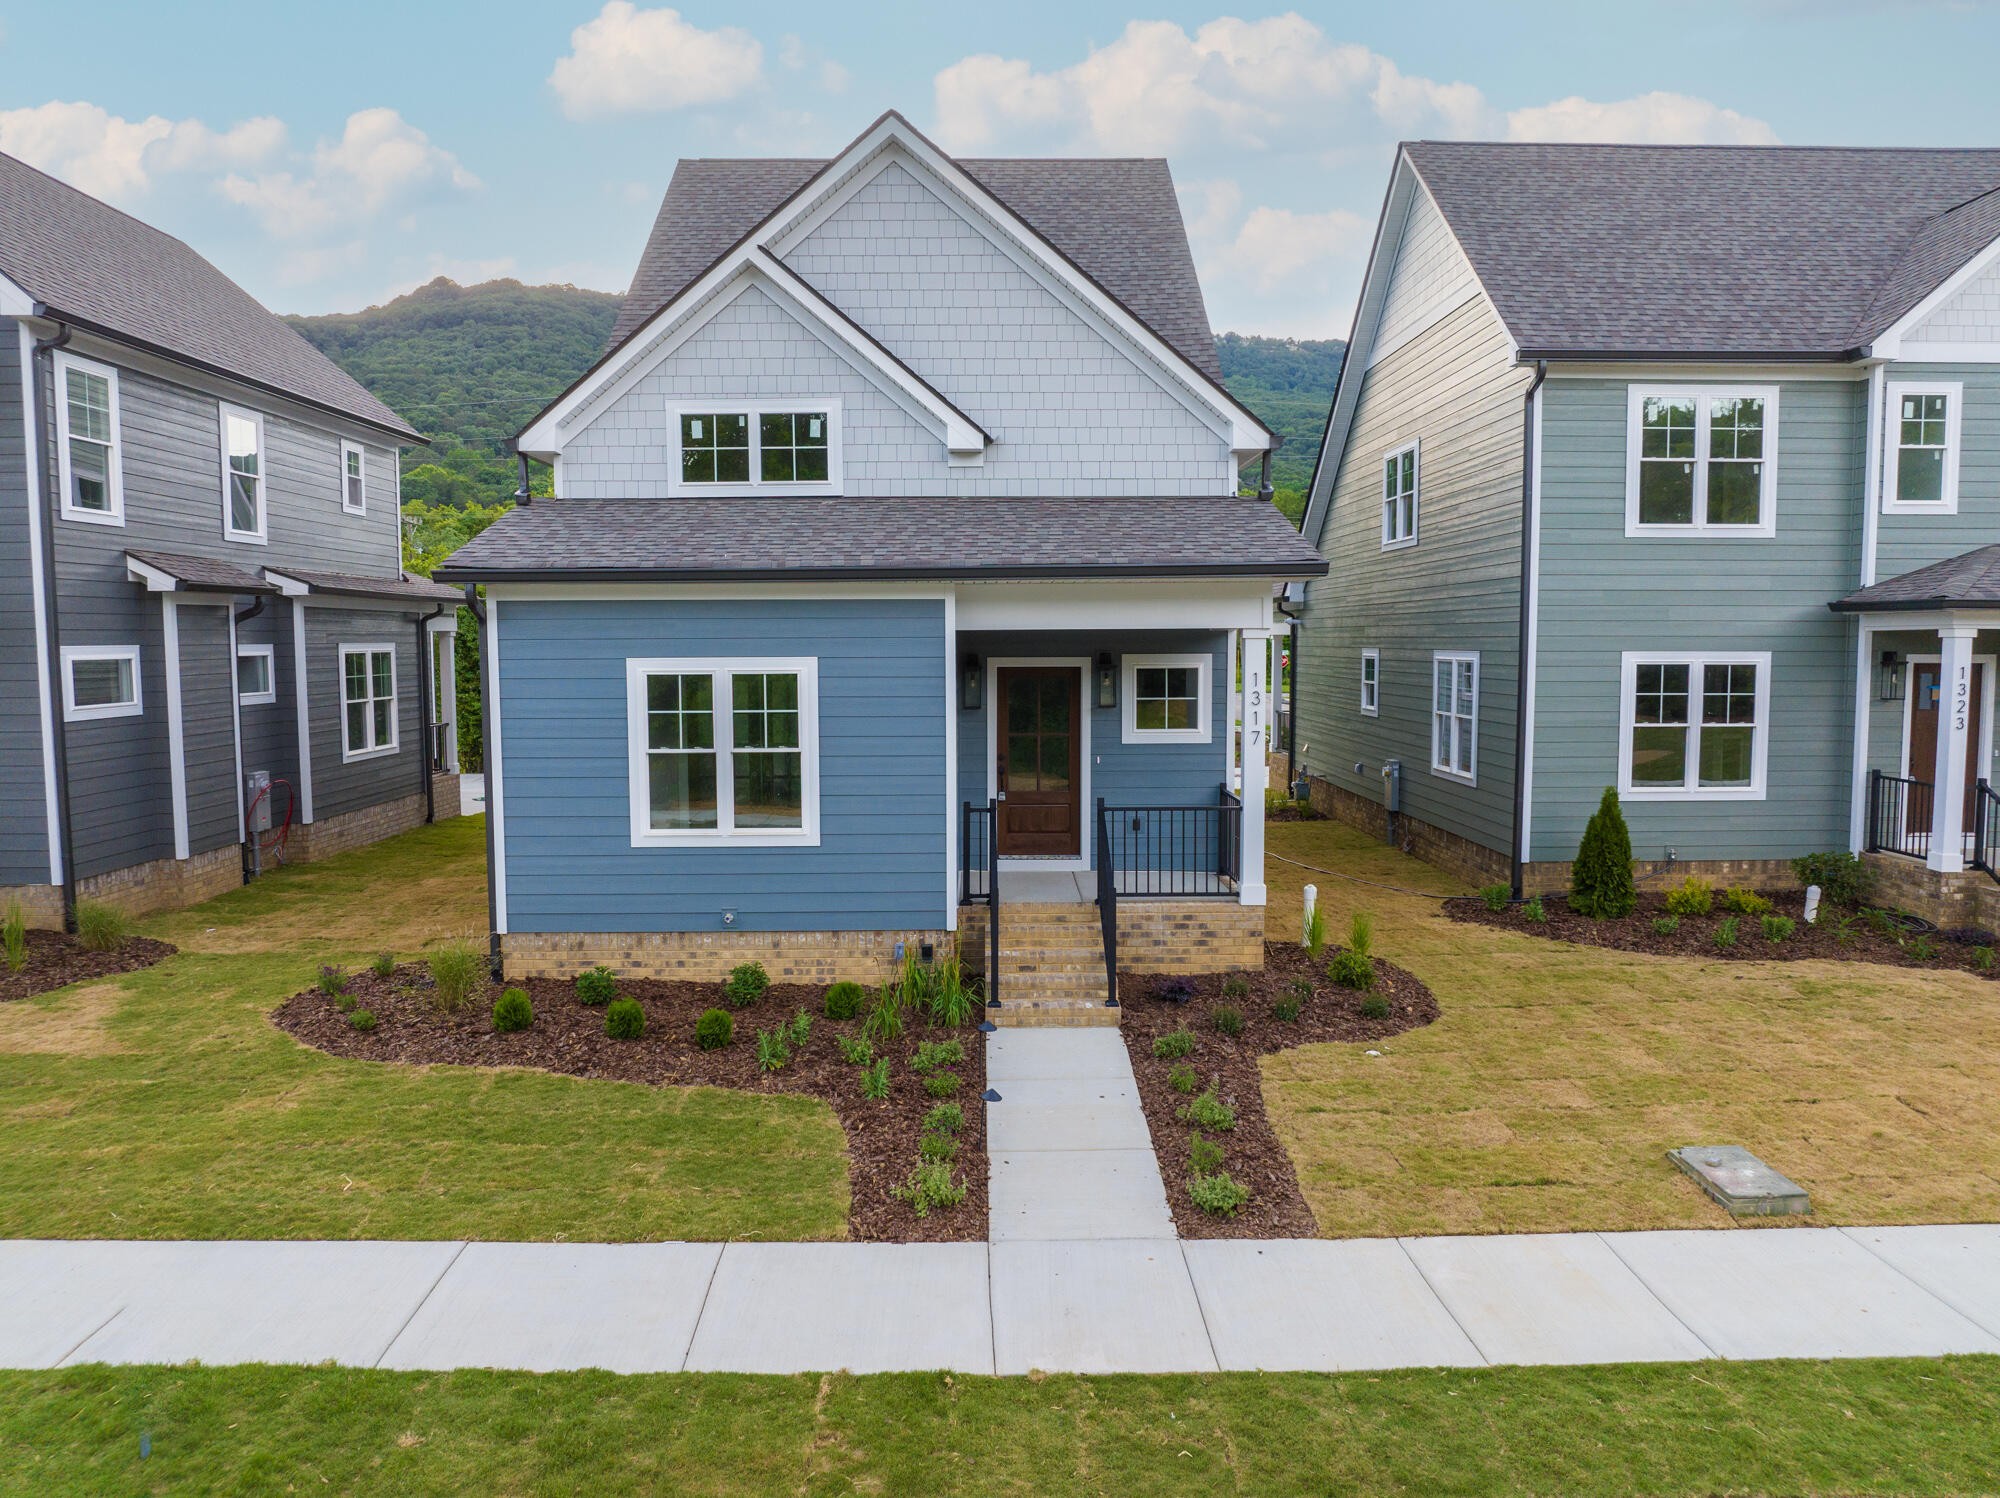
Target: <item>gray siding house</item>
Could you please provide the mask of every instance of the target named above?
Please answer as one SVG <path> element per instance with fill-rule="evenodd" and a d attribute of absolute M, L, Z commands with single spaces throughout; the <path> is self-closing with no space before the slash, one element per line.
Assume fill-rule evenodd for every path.
<path fill-rule="evenodd" d="M 1983 885 L 2000 818 L 1992 792 L 1994 660 L 2000 649 L 2000 520 L 2000 151 L 1521 145 L 1415 142 L 1399 152 L 1303 527 L 1334 564 L 1330 580 L 1303 588 L 1295 740 L 1315 795 L 1326 807 L 1481 880 L 1558 890 L 1604 787 L 1617 786 L 1645 873 L 1660 881 L 1691 870 L 1749 883 L 1786 880 L 1791 857 L 1828 848 L 1873 851 L 1903 903 L 1949 915 Z"/>
<path fill-rule="evenodd" d="M 880 980 L 904 957 L 962 951 L 999 986 L 1002 1022 L 1115 1023 L 1108 968 L 1176 960 L 1219 967 L 1262 964 L 1262 796 L 1238 797 L 1237 717 L 1253 763 L 1264 763 L 1276 583 L 1319 575 L 1325 565 L 1266 500 L 1237 496 L 1238 465 L 1269 449 L 1270 433 L 1226 393 L 1165 162 L 953 160 L 893 113 L 831 161 L 684 160 L 674 174 L 609 352 L 520 436 L 521 452 L 553 464 L 557 497 L 517 508 L 440 568 L 439 577 L 482 584 L 495 961 L 511 973 L 568 973 L 601 961 L 632 974 L 714 976 L 749 958 L 793 978 Z"/>
<path fill-rule="evenodd" d="M 187 246 L 12 159 L 0 155 L 0 679 L 0 908 L 17 901 L 37 924 L 62 924 L 79 898 L 106 899 L 136 912 L 192 902 L 237 884 L 270 860 L 311 858 L 457 809 L 449 692 L 431 712 L 437 641 L 456 627 L 453 590 L 406 576 L 401 566 L 398 445 L 418 439 L 410 427 Z"/>

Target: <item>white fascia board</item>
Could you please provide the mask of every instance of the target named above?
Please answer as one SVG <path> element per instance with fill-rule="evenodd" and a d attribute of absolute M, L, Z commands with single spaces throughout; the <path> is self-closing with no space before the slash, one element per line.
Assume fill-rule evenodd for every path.
<path fill-rule="evenodd" d="M 35 299 L 23 288 L 6 276 L 0 274 L 0 316 L 17 319 L 35 316 L 37 304 Z"/>
<path fill-rule="evenodd" d="M 143 584 L 149 592 L 168 593 L 178 591 L 180 581 L 171 574 L 129 556 L 126 558 L 128 579 Z"/>
<path fill-rule="evenodd" d="M 309 585 L 303 581 L 286 575 L 267 567 L 263 571 L 264 580 L 279 590 L 281 596 L 288 598 L 301 598 L 307 596 L 311 590 Z"/>
<path fill-rule="evenodd" d="M 1935 311 L 1954 296 L 1968 283 L 2000 259 L 2000 238 L 1996 238 L 1968 260 L 1956 271 L 1900 319 L 1876 338 L 1867 351 L 1870 357 L 1885 359 L 1904 359 L 1903 340 Z"/>

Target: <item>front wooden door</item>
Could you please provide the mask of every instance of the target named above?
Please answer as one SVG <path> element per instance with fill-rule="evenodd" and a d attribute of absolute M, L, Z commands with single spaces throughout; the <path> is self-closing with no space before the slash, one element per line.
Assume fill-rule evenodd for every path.
<path fill-rule="evenodd" d="M 1941 678 L 1941 664 L 1935 660 L 1910 663 L 1910 702 L 1908 742 L 1908 776 L 1914 780 L 1935 781 L 1938 737 L 1946 694 Z M 1965 794 L 1964 831 L 1972 832 L 1977 809 L 1973 791 L 1980 774 L 1985 665 L 1974 663 L 1969 697 L 1968 748 L 1965 766 Z M 1929 832 L 1930 807 L 1912 800 L 1906 812 L 1907 832 Z"/>
<path fill-rule="evenodd" d="M 1080 674 L 1074 667 L 998 667 L 996 685 L 998 721 L 996 734 L 997 786 L 1000 796 L 998 850 L 1004 856 L 1077 857 L 1081 852 Z"/>

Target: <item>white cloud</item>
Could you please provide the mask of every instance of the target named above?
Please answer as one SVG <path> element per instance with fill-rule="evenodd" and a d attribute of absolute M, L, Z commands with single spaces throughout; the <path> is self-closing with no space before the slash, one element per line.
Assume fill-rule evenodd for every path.
<path fill-rule="evenodd" d="M 762 45 L 746 31 L 728 25 L 704 32 L 670 8 L 641 10 L 627 0 L 608 0 L 597 17 L 572 30 L 570 53 L 557 61 L 548 79 L 569 118 L 584 119 L 628 112 L 654 111 L 725 102 L 762 81 Z"/>
<path fill-rule="evenodd" d="M 281 152 L 287 139 L 285 125 L 272 117 L 257 117 L 218 132 L 197 119 L 170 120 L 156 115 L 134 122 L 85 101 L 52 101 L 41 105 L 0 111 L 0 149 L 95 195 L 126 202 L 150 190 L 159 174 L 253 166 Z"/>
<path fill-rule="evenodd" d="M 480 186 L 477 178 L 394 109 L 379 107 L 356 112 L 348 118 L 340 138 L 317 143 L 303 173 L 287 168 L 248 176 L 231 172 L 219 185 L 227 199 L 251 210 L 268 233 L 284 239 L 311 239 L 336 228 L 367 220 L 423 189 L 445 186 L 466 190 Z"/>
<path fill-rule="evenodd" d="M 1209 179 L 1180 184 L 1177 189 L 1188 233 L 1194 241 L 1212 240 L 1224 234 L 1236 220 L 1241 207 L 1243 194 L 1239 184 L 1229 179 Z"/>
<path fill-rule="evenodd" d="M 1600 102 L 1574 96 L 1540 106 L 1513 110 L 1507 116 L 1507 137 L 1513 140 L 1663 144 L 1776 144 L 1779 136 L 1767 122 L 1698 98 L 1662 90 L 1622 101 Z"/>
<path fill-rule="evenodd" d="M 1367 244 L 1372 225 L 1350 211 L 1340 210 L 1313 213 L 1261 206 L 1251 211 L 1227 246 L 1213 257 L 1213 262 L 1222 272 L 1240 277 L 1261 296 L 1294 288 L 1311 291 L 1316 283 L 1329 283 L 1335 270 L 1344 270 L 1349 257 Z"/>
<path fill-rule="evenodd" d="M 798 73 L 813 72 L 822 90 L 830 94 L 843 94 L 851 82 L 851 73 L 845 66 L 810 49 L 799 36 L 789 34 L 780 38 L 779 63 L 788 72 Z"/>

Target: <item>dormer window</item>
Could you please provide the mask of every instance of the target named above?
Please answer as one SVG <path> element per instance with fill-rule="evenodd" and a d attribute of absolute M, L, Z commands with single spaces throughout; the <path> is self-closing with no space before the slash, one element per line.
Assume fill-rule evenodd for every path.
<path fill-rule="evenodd" d="M 670 492 L 678 494 L 828 494 L 839 492 L 839 403 L 821 400 L 678 408 L 674 415 L 674 449 Z"/>

